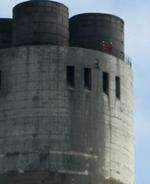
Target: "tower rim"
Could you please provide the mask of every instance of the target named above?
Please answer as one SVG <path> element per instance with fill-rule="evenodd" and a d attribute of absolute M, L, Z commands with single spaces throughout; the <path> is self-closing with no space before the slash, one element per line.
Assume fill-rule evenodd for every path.
<path fill-rule="evenodd" d="M 46 0 L 30 0 L 16 4 L 13 8 L 13 11 L 18 8 L 23 7 L 24 7 L 32 5 L 40 5 L 40 3 L 43 3 L 41 4 L 46 3 L 45 5 L 47 6 L 47 3 L 56 4 L 62 6 L 63 6 L 68 9 L 68 7 L 64 4 L 56 1 Z"/>
<path fill-rule="evenodd" d="M 89 15 L 98 16 L 105 16 L 112 17 L 119 20 L 124 24 L 124 20 L 120 17 L 119 16 L 108 13 L 104 13 L 94 12 L 89 12 L 85 13 L 82 13 L 74 15 L 70 17 L 70 20 L 75 18 L 79 16 L 79 17 L 84 16 L 91 16 Z"/>

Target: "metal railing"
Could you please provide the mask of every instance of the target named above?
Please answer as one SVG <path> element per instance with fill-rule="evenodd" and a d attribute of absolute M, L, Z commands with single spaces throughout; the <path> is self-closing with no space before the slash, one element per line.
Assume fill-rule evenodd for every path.
<path fill-rule="evenodd" d="M 121 52 L 113 46 L 112 42 L 108 42 L 102 41 L 100 42 L 100 46 L 99 50 L 106 53 L 113 55 L 120 58 L 121 59 L 131 67 L 132 67 L 132 61 L 130 57 L 127 55 L 123 53 L 125 52 Z"/>
<path fill-rule="evenodd" d="M 125 55 L 124 59 L 125 63 L 129 64 L 131 68 L 132 66 L 132 59 L 127 55 Z"/>

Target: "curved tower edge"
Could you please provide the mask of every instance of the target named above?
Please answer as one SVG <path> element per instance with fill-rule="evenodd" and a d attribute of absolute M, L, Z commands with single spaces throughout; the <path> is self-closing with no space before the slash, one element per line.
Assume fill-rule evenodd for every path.
<path fill-rule="evenodd" d="M 41 46 L 24 46 L 13 48 L 0 50 L 0 55 L 1 61 L 0 66 L 3 78 L 0 100 L 0 148 L 0 172 L 2 175 L 1 180 L 14 181 L 19 183 L 22 182 L 26 184 L 37 181 L 36 177 L 38 172 L 38 181 L 47 183 L 50 180 L 59 184 L 66 183 L 88 183 L 109 182 L 111 179 L 119 183 L 128 184 L 134 184 L 134 160 L 133 137 L 133 79 L 131 67 L 122 60 L 104 53 L 87 49 L 79 48 L 63 47 L 47 45 Z M 118 77 L 120 82 L 119 86 L 117 86 L 116 77 Z M 119 97 L 116 91 L 117 87 L 121 88 L 120 89 Z M 67 76 L 67 66 L 71 72 Z M 75 76 L 67 79 L 71 74 Z M 106 79 L 105 74 L 107 74 L 107 81 Z M 106 81 L 107 85 L 103 85 Z M 24 180 L 25 178 L 30 180 Z"/>

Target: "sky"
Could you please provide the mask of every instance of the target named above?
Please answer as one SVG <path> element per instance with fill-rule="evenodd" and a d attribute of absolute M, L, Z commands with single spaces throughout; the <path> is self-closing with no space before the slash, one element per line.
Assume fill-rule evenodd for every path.
<path fill-rule="evenodd" d="M 110 13 L 118 16 L 124 19 L 125 23 L 125 43 L 126 51 L 127 55 L 132 58 L 134 74 L 134 83 L 135 105 L 135 134 L 136 156 L 136 184 L 150 184 L 150 100 L 150 63 L 150 1 L 146 0 L 142 1 L 143 0 L 57 0 L 62 3 L 63 3 L 69 7 L 70 11 L 70 16 L 80 13 L 89 12 L 101 12 Z M 22 2 L 22 0 L 0 0 L 0 17 L 12 17 L 12 7 L 18 3 Z"/>

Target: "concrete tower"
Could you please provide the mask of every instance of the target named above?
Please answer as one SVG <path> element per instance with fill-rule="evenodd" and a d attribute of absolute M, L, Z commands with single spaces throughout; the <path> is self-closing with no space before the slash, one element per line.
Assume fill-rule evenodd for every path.
<path fill-rule="evenodd" d="M 112 15 L 96 13 L 83 14 L 72 17 L 69 21 L 67 7 L 62 4 L 45 0 L 32 0 L 17 5 L 13 10 L 13 19 L 0 19 L 0 134 L 0 184 L 134 184 L 134 158 L 133 135 L 133 81 L 131 64 L 124 59 L 124 22 L 118 17 Z"/>

